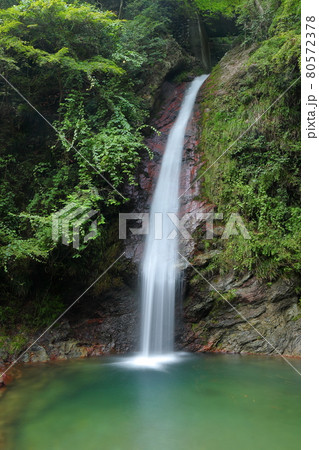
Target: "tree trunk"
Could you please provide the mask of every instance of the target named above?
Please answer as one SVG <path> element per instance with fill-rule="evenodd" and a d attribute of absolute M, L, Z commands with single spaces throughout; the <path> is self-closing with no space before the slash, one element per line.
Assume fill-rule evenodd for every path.
<path fill-rule="evenodd" d="M 254 0 L 254 3 L 257 10 L 259 11 L 260 15 L 264 15 L 264 11 L 262 6 L 259 1 L 260 0 Z"/>
<path fill-rule="evenodd" d="M 122 14 L 123 10 L 124 0 L 120 0 L 120 4 L 118 16 L 118 19 L 122 19 Z"/>

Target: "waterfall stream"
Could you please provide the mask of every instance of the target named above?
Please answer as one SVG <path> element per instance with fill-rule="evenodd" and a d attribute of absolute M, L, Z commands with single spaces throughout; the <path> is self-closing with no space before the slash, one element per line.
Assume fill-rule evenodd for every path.
<path fill-rule="evenodd" d="M 194 79 L 185 95 L 177 118 L 170 132 L 162 162 L 159 176 L 152 201 L 149 224 L 149 233 L 146 239 L 143 259 L 141 268 L 142 300 L 141 351 L 140 355 L 142 359 L 153 357 L 161 357 L 172 354 L 174 347 L 174 318 L 176 287 L 180 277 L 178 266 L 178 238 L 175 227 L 168 214 L 178 214 L 179 206 L 179 184 L 183 151 L 186 128 L 191 116 L 198 92 L 208 75 L 204 75 Z"/>

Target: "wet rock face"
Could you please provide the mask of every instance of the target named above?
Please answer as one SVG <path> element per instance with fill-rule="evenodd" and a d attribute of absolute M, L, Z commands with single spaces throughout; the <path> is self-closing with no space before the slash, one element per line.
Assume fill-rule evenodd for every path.
<path fill-rule="evenodd" d="M 22 362 L 45 362 L 49 360 L 60 360 L 108 354 L 120 354 L 136 350 L 138 346 L 138 304 L 135 292 L 127 287 L 123 287 L 117 291 L 111 291 L 96 299 L 87 299 L 75 306 L 71 316 L 63 319 L 57 327 L 47 332 L 22 358 Z"/>
<path fill-rule="evenodd" d="M 154 132 L 145 142 L 153 156 L 151 160 L 147 154 L 141 163 L 139 169 L 137 176 L 137 186 L 131 187 L 127 190 L 127 196 L 131 199 L 130 212 L 141 213 L 148 213 L 151 205 L 153 192 L 154 192 L 159 173 L 161 161 L 164 153 L 168 136 L 178 114 L 185 91 L 187 87 L 187 83 L 176 85 L 166 81 L 161 88 L 160 96 L 162 106 L 150 125 L 156 129 L 158 133 Z M 125 242 L 125 249 L 126 255 L 134 266 L 138 267 L 142 257 L 145 236 L 139 235 L 134 235 L 128 232 L 127 239 Z M 139 223 L 132 223 L 132 228 L 140 228 Z"/>
<path fill-rule="evenodd" d="M 220 277 L 211 282 L 212 286 L 206 283 L 199 282 L 188 289 L 185 302 L 185 326 L 182 334 L 179 338 L 179 346 L 188 350 L 204 352 L 214 351 L 244 353 L 282 354 L 290 356 L 300 356 L 300 306 L 298 297 L 295 289 L 296 283 L 292 281 L 279 280 L 273 283 L 267 283 L 259 281 L 251 274 L 247 274 L 238 281 L 232 273 L 226 276 Z"/>
<path fill-rule="evenodd" d="M 190 86 L 188 82 L 177 85 L 166 81 L 162 87 L 160 95 L 162 106 L 151 124 L 158 132 L 153 134 L 146 140 L 146 144 L 153 154 L 153 159 L 145 158 L 141 164 L 137 180 L 138 186 L 130 188 L 127 195 L 132 199 L 131 210 L 135 212 L 148 212 L 150 208 L 159 173 L 161 161 L 164 153 L 169 133 L 177 117 L 186 89 Z M 197 212 L 207 212 L 212 209 L 212 205 L 208 205 L 204 202 L 196 199 L 200 192 L 200 183 L 194 181 L 202 164 L 198 149 L 199 139 L 199 130 L 198 123 L 200 116 L 200 110 L 199 106 L 201 98 L 200 92 L 195 105 L 192 119 L 189 123 L 186 131 L 180 181 L 180 210 L 179 217 L 181 218 L 186 214 L 193 214 Z M 126 254 L 133 263 L 139 265 L 143 252 L 144 236 L 133 236 L 129 234 L 126 243 Z M 194 240 L 186 240 L 181 237 L 180 241 L 182 253 L 189 257 L 194 250 Z M 187 224 L 187 229 L 190 233 L 194 232 L 198 225 L 191 217 Z M 134 228 L 140 227 L 135 223 Z"/>

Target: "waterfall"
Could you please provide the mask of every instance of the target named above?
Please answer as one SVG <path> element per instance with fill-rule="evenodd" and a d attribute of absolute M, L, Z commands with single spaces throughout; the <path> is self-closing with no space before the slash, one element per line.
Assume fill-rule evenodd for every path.
<path fill-rule="evenodd" d="M 201 58 L 203 66 L 205 70 L 209 70 L 211 67 L 211 57 L 208 39 L 205 27 L 203 23 L 199 14 L 197 12 L 197 18 L 198 32 L 200 40 L 201 52 Z"/>
<path fill-rule="evenodd" d="M 180 277 L 178 266 L 178 239 L 176 235 L 176 229 L 168 214 L 172 213 L 177 215 L 179 210 L 179 183 L 186 127 L 190 119 L 199 89 L 208 76 L 204 75 L 194 79 L 185 95 L 177 118 L 170 132 L 162 162 L 159 176 L 153 198 L 150 212 L 149 233 L 146 239 L 144 254 L 141 267 L 142 299 L 141 350 L 140 356 L 145 359 L 153 356 L 168 355 L 174 351 L 174 319 L 176 287 Z"/>

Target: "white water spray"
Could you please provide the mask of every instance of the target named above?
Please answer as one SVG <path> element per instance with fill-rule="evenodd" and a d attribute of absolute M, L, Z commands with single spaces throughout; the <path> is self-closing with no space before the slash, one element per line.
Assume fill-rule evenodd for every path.
<path fill-rule="evenodd" d="M 178 237 L 173 238 L 175 227 L 167 214 L 172 213 L 177 214 L 179 209 L 179 184 L 185 133 L 200 88 L 208 76 L 204 75 L 195 79 L 191 84 L 186 93 L 179 113 L 175 123 L 170 132 L 167 143 L 156 188 L 153 197 L 150 214 L 150 232 L 147 236 L 141 270 L 142 288 L 142 318 L 140 362 L 152 358 L 165 359 L 165 354 L 170 360 L 174 347 L 174 339 L 175 303 L 176 287 L 180 277 L 178 266 Z M 161 221 L 162 227 L 156 226 L 157 219 Z"/>

